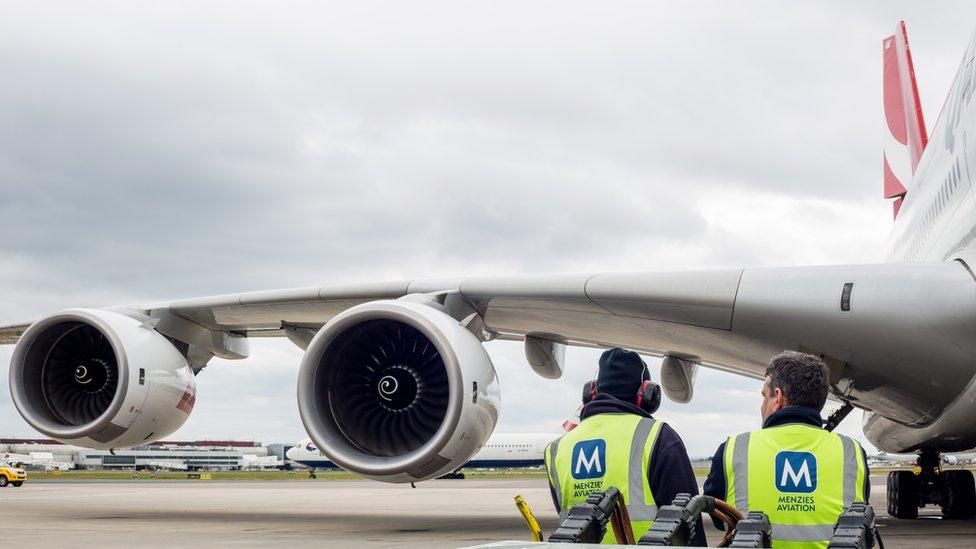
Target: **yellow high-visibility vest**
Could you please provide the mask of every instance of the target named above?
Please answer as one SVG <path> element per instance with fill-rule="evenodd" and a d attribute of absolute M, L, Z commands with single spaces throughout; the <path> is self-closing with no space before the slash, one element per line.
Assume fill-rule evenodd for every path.
<path fill-rule="evenodd" d="M 564 519 L 574 505 L 584 502 L 591 493 L 613 486 L 619 490 L 627 507 L 635 537 L 639 539 L 650 527 L 657 514 L 657 507 L 647 479 L 647 467 L 663 422 L 633 414 L 623 413 L 605 413 L 592 416 L 584 420 L 574 429 L 551 443 L 546 449 L 545 463 L 551 484 L 561 505 L 560 520 Z M 602 543 L 617 543 L 612 530 L 608 528 Z"/>
<path fill-rule="evenodd" d="M 825 549 L 839 516 L 853 501 L 864 501 L 865 470 L 860 445 L 849 437 L 806 424 L 789 424 L 731 436 L 726 443 L 724 458 L 727 491 L 726 500 L 743 513 L 760 510 L 766 513 L 772 525 L 773 548 Z"/>

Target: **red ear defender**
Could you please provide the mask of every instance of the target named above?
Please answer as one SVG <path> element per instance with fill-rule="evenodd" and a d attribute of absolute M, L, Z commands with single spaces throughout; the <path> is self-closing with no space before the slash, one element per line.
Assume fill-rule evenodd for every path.
<path fill-rule="evenodd" d="M 636 396 L 636 405 L 649 414 L 656 412 L 660 406 L 661 400 L 661 390 L 660 386 L 649 380 L 643 382 Z"/>
<path fill-rule="evenodd" d="M 596 386 L 597 388 L 596 379 L 591 380 L 584 384 L 582 399 L 584 405 L 590 402 L 596 398 L 597 394 Z"/>

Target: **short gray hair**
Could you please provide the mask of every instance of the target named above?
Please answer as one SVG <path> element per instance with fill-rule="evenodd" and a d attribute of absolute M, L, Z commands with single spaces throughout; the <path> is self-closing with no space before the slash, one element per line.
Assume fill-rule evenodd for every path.
<path fill-rule="evenodd" d="M 765 371 L 765 375 L 769 378 L 770 391 L 779 388 L 785 396 L 788 406 L 800 406 L 812 408 L 821 411 L 826 403 L 829 387 L 827 367 L 820 358 L 808 354 L 792 351 L 786 351 L 773 357 Z"/>

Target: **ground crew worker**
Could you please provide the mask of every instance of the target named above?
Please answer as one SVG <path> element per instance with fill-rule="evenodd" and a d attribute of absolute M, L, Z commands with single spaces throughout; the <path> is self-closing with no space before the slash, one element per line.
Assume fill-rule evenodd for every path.
<path fill-rule="evenodd" d="M 639 539 L 650 527 L 660 505 L 669 505 L 678 493 L 698 494 L 698 487 L 688 455 L 682 440 L 669 425 L 652 417 L 660 403 L 660 387 L 651 382 L 647 366 L 637 353 L 614 347 L 603 353 L 599 361 L 598 379 L 589 382 L 584 390 L 584 402 L 578 426 L 550 444 L 546 451 L 545 459 L 554 505 L 563 518 L 574 505 L 584 502 L 590 493 L 614 486 L 620 490 L 631 520 L 635 539 Z M 692 545 L 705 546 L 705 537 L 700 520 L 696 526 Z M 609 528 L 602 543 L 615 543 L 613 532 Z"/>
<path fill-rule="evenodd" d="M 823 362 L 817 357 L 797 352 L 788 351 L 772 358 L 765 372 L 761 408 L 763 429 L 733 436 L 721 445 L 713 458 L 710 472 L 704 486 L 704 494 L 726 500 L 742 512 L 762 510 L 772 522 L 773 548 L 826 548 L 840 513 L 854 501 L 867 501 L 869 496 L 869 472 L 864 451 L 856 441 L 846 436 L 824 430 L 821 415 L 828 393 L 828 374 Z"/>

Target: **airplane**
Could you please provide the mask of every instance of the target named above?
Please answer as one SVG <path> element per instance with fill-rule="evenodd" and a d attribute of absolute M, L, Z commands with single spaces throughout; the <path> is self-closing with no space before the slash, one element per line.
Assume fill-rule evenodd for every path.
<path fill-rule="evenodd" d="M 556 434 L 510 434 L 494 433 L 474 456 L 467 462 L 461 465 L 458 469 L 469 468 L 512 468 L 539 467 L 544 465 L 544 451 L 548 444 L 560 435 Z M 290 460 L 314 469 L 319 468 L 331 469 L 339 467 L 325 456 L 315 445 L 311 439 L 304 439 L 286 452 L 286 457 Z"/>
<path fill-rule="evenodd" d="M 960 453 L 956 454 L 943 455 L 943 461 L 948 465 L 957 465 L 973 463 L 976 459 L 976 454 L 972 453 Z"/>
<path fill-rule="evenodd" d="M 245 454 L 242 457 L 242 469 L 273 469 L 281 467 L 284 462 L 275 456 L 260 456 Z"/>
<path fill-rule="evenodd" d="M 883 452 L 879 452 L 869 457 L 869 459 L 878 463 L 885 464 L 897 463 L 898 464 L 915 464 L 918 458 L 917 454 L 894 454 Z M 976 458 L 976 454 L 970 453 L 955 453 L 941 455 L 942 463 L 948 465 L 958 465 L 973 462 Z"/>
<path fill-rule="evenodd" d="M 67 309 L 30 321 L 0 326 L 0 342 L 15 345 L 9 375 L 11 397 L 19 413 L 37 431 L 68 444 L 107 449 L 143 445 L 170 435 L 185 422 L 196 401 L 195 378 L 212 358 L 245 359 L 250 338 L 284 337 L 304 351 L 297 382 L 300 417 L 311 439 L 333 463 L 362 476 L 384 482 L 407 483 L 439 477 L 472 460 L 495 428 L 500 402 L 495 370 L 482 343 L 496 339 L 523 343 L 528 372 L 553 380 L 563 374 L 566 346 L 625 347 L 660 358 L 663 392 L 676 403 L 692 401 L 697 370 L 706 367 L 760 379 L 770 356 L 789 348 L 822 356 L 830 371 L 832 397 L 843 405 L 827 422 L 832 428 L 856 407 L 864 412 L 862 426 L 867 440 L 886 453 L 918 453 L 918 472 L 896 471 L 889 474 L 888 513 L 900 518 L 916 518 L 920 506 L 936 504 L 947 518 L 971 518 L 976 512 L 976 484 L 968 471 L 938 472 L 939 454 L 976 448 L 976 171 L 976 111 L 973 100 L 976 41 L 970 41 L 940 117 L 928 133 L 922 114 L 904 22 L 883 42 L 883 102 L 888 131 L 883 164 L 883 197 L 892 201 L 894 219 L 883 263 L 798 267 L 649 272 L 606 272 L 520 277 L 510 276 L 401 280 L 227 294 L 124 307 Z"/>

